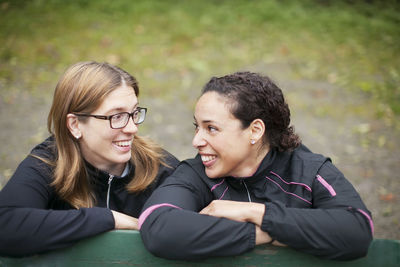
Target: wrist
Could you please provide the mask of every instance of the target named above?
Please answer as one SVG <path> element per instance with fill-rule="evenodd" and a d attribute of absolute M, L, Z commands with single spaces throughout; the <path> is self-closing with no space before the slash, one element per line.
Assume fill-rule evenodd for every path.
<path fill-rule="evenodd" d="M 252 223 L 260 227 L 262 223 L 265 211 L 265 205 L 261 203 L 251 203 L 251 204 L 250 208 L 246 209 L 247 213 L 247 221 Z"/>

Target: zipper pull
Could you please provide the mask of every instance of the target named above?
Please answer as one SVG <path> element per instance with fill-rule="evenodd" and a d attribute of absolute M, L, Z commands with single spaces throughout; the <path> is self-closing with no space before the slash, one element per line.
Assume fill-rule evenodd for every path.
<path fill-rule="evenodd" d="M 244 180 L 242 180 L 242 184 L 243 184 L 246 190 L 248 197 L 249 202 L 252 202 L 251 198 L 250 193 L 246 184 Z"/>
<path fill-rule="evenodd" d="M 107 201 L 106 205 L 107 203 L 107 207 L 109 210 L 109 203 L 110 193 L 111 183 L 114 177 L 114 176 L 110 174 L 109 177 L 108 184 L 107 197 Z"/>

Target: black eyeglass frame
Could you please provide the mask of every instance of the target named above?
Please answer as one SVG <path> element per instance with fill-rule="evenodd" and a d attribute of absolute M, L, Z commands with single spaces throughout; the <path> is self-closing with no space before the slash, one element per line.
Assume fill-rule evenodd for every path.
<path fill-rule="evenodd" d="M 110 124 L 110 128 L 115 129 L 121 129 L 125 127 L 129 123 L 129 119 L 132 118 L 133 122 L 137 125 L 143 123 L 146 117 L 147 112 L 147 108 L 139 107 L 137 107 L 132 113 L 126 112 L 122 112 L 110 115 L 109 116 L 105 115 L 99 115 L 80 113 L 71 113 L 77 116 L 92 117 L 97 118 L 95 119 L 109 120 Z M 128 120 L 127 120 L 125 125 L 120 127 L 118 127 L 116 128 L 112 126 L 112 117 L 113 117 L 121 114 L 127 114 L 129 115 Z M 142 112 L 144 111 L 143 121 L 135 122 L 134 119 L 134 115 L 140 113 L 138 112 Z"/>

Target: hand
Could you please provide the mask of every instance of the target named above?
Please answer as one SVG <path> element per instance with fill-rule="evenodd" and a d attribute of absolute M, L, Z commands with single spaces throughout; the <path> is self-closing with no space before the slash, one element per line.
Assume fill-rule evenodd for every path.
<path fill-rule="evenodd" d="M 285 246 L 288 246 L 276 240 L 273 240 L 267 232 L 262 231 L 260 227 L 256 226 L 256 245 L 264 244 L 268 244 L 269 243 L 275 246 L 287 247 Z M 271 242 L 272 240 L 272 244 Z"/>
<path fill-rule="evenodd" d="M 265 244 L 269 243 L 273 240 L 272 239 L 268 233 L 261 230 L 262 229 L 258 226 L 254 226 L 256 227 L 256 245 Z"/>
<path fill-rule="evenodd" d="M 138 219 L 128 215 L 112 210 L 111 212 L 112 212 L 114 218 L 115 224 L 115 229 L 121 229 L 134 230 L 138 230 Z"/>
<path fill-rule="evenodd" d="M 280 242 L 276 240 L 274 240 L 271 244 L 275 246 L 283 247 L 287 247 L 287 245 Z"/>
<path fill-rule="evenodd" d="M 217 217 L 221 217 L 241 222 L 251 222 L 259 226 L 261 226 L 265 210 L 265 205 L 260 203 L 231 201 L 227 200 L 214 200 L 206 207 L 199 213 Z"/>

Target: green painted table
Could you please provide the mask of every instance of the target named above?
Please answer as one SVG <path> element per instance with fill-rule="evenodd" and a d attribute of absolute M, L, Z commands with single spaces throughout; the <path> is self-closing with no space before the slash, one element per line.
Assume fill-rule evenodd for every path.
<path fill-rule="evenodd" d="M 197 261 L 174 261 L 162 259 L 154 256 L 145 249 L 142 243 L 139 232 L 135 231 L 130 231 L 118 230 L 105 233 L 95 237 L 84 240 L 71 247 L 43 254 L 22 258 L 16 258 L 0 257 L 0 266 L 108 266 L 112 265 L 125 266 L 283 266 L 320 266 L 324 267 L 335 266 L 346 267 L 363 266 L 382 266 L 386 267 L 395 266 L 400 267 L 400 240 L 391 240 L 375 239 L 371 246 L 367 257 L 357 260 L 344 262 L 324 260 L 295 251 L 289 248 L 284 248 L 267 245 L 257 247 L 252 251 L 239 256 L 229 257 L 210 258 L 205 260 Z"/>

